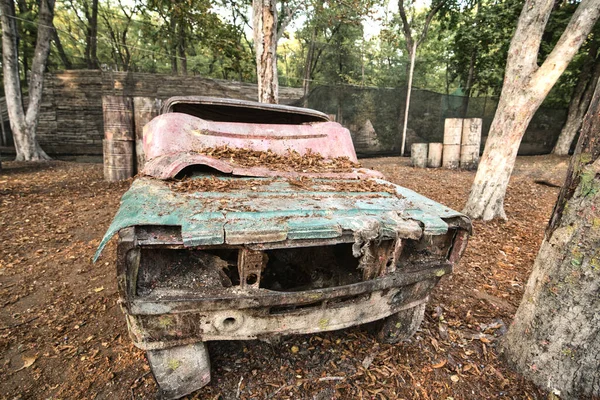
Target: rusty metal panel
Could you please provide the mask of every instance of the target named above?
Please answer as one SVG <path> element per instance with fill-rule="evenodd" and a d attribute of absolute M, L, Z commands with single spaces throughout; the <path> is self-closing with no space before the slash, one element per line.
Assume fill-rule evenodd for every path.
<path fill-rule="evenodd" d="M 304 155 L 311 151 L 318 151 L 326 160 L 344 156 L 355 163 L 357 160 L 349 131 L 336 122 L 321 122 L 292 125 L 287 124 L 245 123 L 214 121 L 208 121 L 191 115 L 179 113 L 168 113 L 156 117 L 144 127 L 144 152 L 149 163 L 144 167 L 144 174 L 164 179 L 172 176 L 188 165 L 207 165 L 224 168 L 223 162 L 213 162 L 214 158 L 199 156 L 197 152 L 207 148 L 225 146 L 256 151 L 271 151 L 282 156 L 292 150 Z M 264 168 L 253 168 L 248 175 L 268 174 L 269 169 L 266 165 Z M 241 168 L 235 173 L 242 176 L 247 169 Z"/>
<path fill-rule="evenodd" d="M 320 191 L 317 183 L 312 191 L 300 190 L 284 180 L 269 181 L 250 197 L 247 190 L 240 189 L 223 192 L 180 193 L 172 190 L 168 183 L 148 178 L 142 178 L 135 181 L 123 197 L 121 206 L 99 247 L 96 258 L 109 239 L 121 229 L 132 226 L 148 225 L 181 227 L 181 234 L 184 245 L 188 247 L 219 244 L 264 243 L 287 240 L 320 239 L 340 237 L 344 231 L 356 232 L 374 229 L 378 236 L 390 238 L 401 237 L 418 238 L 422 231 L 429 234 L 444 234 L 449 226 L 443 219 L 463 216 L 459 213 L 394 184 L 398 196 L 387 193 L 334 192 Z M 230 210 L 249 210 L 236 212 Z"/>

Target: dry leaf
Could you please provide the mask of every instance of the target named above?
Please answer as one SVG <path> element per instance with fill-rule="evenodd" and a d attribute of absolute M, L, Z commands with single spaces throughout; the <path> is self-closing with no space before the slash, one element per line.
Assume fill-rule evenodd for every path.
<path fill-rule="evenodd" d="M 98 293 L 104 290 L 104 287 L 97 287 L 99 288 L 95 288 L 94 291 L 94 292 Z"/>
<path fill-rule="evenodd" d="M 16 370 L 15 372 L 28 368 L 32 365 L 34 364 L 34 363 L 37 359 L 38 358 L 34 356 L 32 357 L 23 357 L 23 366 Z"/>
<path fill-rule="evenodd" d="M 432 368 L 436 369 L 441 368 L 445 365 L 446 365 L 447 361 L 447 359 L 445 359 L 440 362 L 436 364 L 434 364 L 433 363 Z"/>
<path fill-rule="evenodd" d="M 452 375 L 450 379 L 451 379 L 451 381 L 456 383 L 457 382 L 459 381 L 459 376 L 457 375 Z"/>

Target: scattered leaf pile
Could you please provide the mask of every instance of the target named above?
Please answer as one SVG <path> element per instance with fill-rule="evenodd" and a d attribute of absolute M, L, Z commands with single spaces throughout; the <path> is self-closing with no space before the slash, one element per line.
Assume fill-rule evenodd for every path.
<path fill-rule="evenodd" d="M 181 180 L 169 181 L 169 186 L 173 191 L 186 193 L 201 192 L 226 192 L 234 190 L 256 190 L 258 187 L 272 183 L 272 180 L 268 179 L 220 179 L 216 177 L 196 178 L 192 178 L 186 177 Z"/>
<path fill-rule="evenodd" d="M 358 179 L 354 180 L 322 180 L 317 182 L 327 187 L 329 191 L 344 192 L 369 192 L 373 193 L 380 192 L 386 192 L 396 196 L 400 196 L 396 193 L 395 186 L 388 184 L 380 183 L 370 179 Z M 300 177 L 293 179 L 288 179 L 288 183 L 293 186 L 306 190 L 314 190 L 315 180 L 307 177 Z"/>
<path fill-rule="evenodd" d="M 463 259 L 451 275 L 444 277 L 431 296 L 421 328 L 410 342 L 394 345 L 379 344 L 366 328 L 358 327 L 332 332 L 284 337 L 278 342 L 248 341 L 210 342 L 212 382 L 188 399 L 415 399 L 419 400 L 456 399 L 546 399 L 546 395 L 509 369 L 498 355 L 497 342 L 511 322 L 521 298 L 559 189 L 533 183 L 540 179 L 559 184 L 563 182 L 567 158 L 544 156 L 519 158 L 505 199 L 508 221 L 474 222 L 474 234 Z M 0 173 L 0 375 L 0 398 L 125 399 L 150 399 L 158 391 L 143 352 L 131 345 L 124 317 L 119 309 L 115 273 L 115 241 L 111 241 L 96 265 L 90 261 L 130 182 L 116 184 L 103 182 L 101 165 L 54 162 L 38 165 L 4 161 Z M 408 187 L 458 210 L 465 204 L 474 172 L 409 168 L 406 158 L 377 158 L 363 162 L 385 173 L 392 182 Z"/>
<path fill-rule="evenodd" d="M 237 190 L 258 191 L 263 186 L 268 185 L 276 181 L 276 179 L 220 179 L 216 177 L 207 177 L 197 178 L 186 177 L 180 180 L 169 181 L 168 184 L 172 191 L 183 193 L 208 192 L 227 192 Z M 389 184 L 381 183 L 369 179 L 359 180 L 317 180 L 307 177 L 299 177 L 285 180 L 292 186 L 297 189 L 310 191 L 359 192 L 375 193 L 380 192 L 384 192 L 399 196 L 393 186 Z"/>
<path fill-rule="evenodd" d="M 302 155 L 294 150 L 290 150 L 284 155 L 277 154 L 270 150 L 264 151 L 260 151 L 238 148 L 234 148 L 227 146 L 221 146 L 203 149 L 197 153 L 224 160 L 236 165 L 244 167 L 267 167 L 272 170 L 303 172 L 352 172 L 352 168 L 360 168 L 360 164 L 352 162 L 346 157 L 339 157 L 332 159 L 325 159 L 321 154 L 313 152 L 309 149 L 306 154 Z"/>

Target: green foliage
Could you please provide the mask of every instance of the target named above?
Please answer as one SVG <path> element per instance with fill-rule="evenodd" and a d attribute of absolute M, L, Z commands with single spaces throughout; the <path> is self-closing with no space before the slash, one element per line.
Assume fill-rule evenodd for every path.
<path fill-rule="evenodd" d="M 251 22 L 250 0 L 149 0 L 98 0 L 97 55 L 100 65 L 105 69 L 153 72 L 191 73 L 209 77 L 255 82 L 255 63 L 250 32 Z M 409 59 L 398 13 L 388 0 L 350 0 L 344 1 L 280 0 L 280 15 L 293 15 L 294 24 L 288 26 L 279 43 L 278 64 L 281 85 L 302 86 L 306 75 L 312 84 L 334 85 L 346 84 L 381 87 L 402 87 L 406 84 Z M 414 86 L 443 93 L 465 93 L 474 96 L 491 96 L 500 94 L 508 48 L 522 5 L 520 0 L 454 0 L 446 2 L 432 21 L 427 38 L 418 48 L 414 74 Z M 73 68 L 86 68 L 86 47 L 90 41 L 90 8 L 93 0 L 65 0 L 57 2 L 54 22 L 65 55 Z M 19 0 L 17 4 L 21 70 L 23 81 L 33 55 L 37 26 L 37 0 Z M 545 101 L 545 106 L 564 107 L 568 103 L 589 46 L 585 44 Z M 540 51 L 540 62 L 544 60 L 555 44 L 576 8 L 577 1 L 558 3 L 548 23 Z M 410 3 L 409 17 L 416 33 L 423 26 L 428 10 Z M 65 61 L 53 45 L 47 69 L 54 70 L 65 68 Z M 365 19 L 375 20 L 380 29 L 374 34 L 365 28 Z M 600 36 L 599 25 L 589 40 Z"/>

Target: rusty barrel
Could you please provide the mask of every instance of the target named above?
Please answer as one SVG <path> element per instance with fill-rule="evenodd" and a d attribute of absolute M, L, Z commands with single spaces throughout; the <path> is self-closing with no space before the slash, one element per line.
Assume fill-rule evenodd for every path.
<path fill-rule="evenodd" d="M 419 168 L 426 168 L 427 164 L 427 160 L 428 144 L 426 143 L 413 143 L 411 146 L 411 162 L 412 166 Z"/>
<path fill-rule="evenodd" d="M 463 120 L 460 160 L 460 168 L 472 170 L 478 168 L 480 149 L 482 125 L 482 118 L 469 118 Z"/>
<path fill-rule="evenodd" d="M 133 100 L 135 134 L 136 171 L 140 171 L 143 169 L 145 162 L 145 155 L 143 145 L 143 129 L 145 125 L 158 115 L 160 109 L 161 103 L 159 99 L 148 97 L 134 97 Z"/>
<path fill-rule="evenodd" d="M 459 167 L 460 161 L 460 149 L 462 133 L 462 128 L 463 120 L 458 118 L 447 118 L 445 121 L 444 130 L 443 153 L 442 160 L 442 164 L 444 168 L 454 169 Z"/>
<path fill-rule="evenodd" d="M 131 98 L 122 96 L 102 96 L 104 131 L 103 150 L 104 160 L 104 172 L 105 180 L 110 181 L 117 181 L 126 179 L 135 175 L 135 156 L 134 141 L 135 137 L 133 113 L 133 102 Z"/>
<path fill-rule="evenodd" d="M 130 97 L 120 96 L 102 96 L 104 130 L 104 138 L 107 140 L 135 140 L 133 112 L 133 102 Z"/>
<path fill-rule="evenodd" d="M 442 162 L 443 144 L 441 143 L 429 143 L 428 152 L 427 162 L 427 166 L 431 168 L 438 168 L 442 166 Z"/>
<path fill-rule="evenodd" d="M 104 166 L 104 179 L 110 182 L 124 180 L 134 176 L 134 163 L 135 157 L 133 140 L 105 140 L 103 142 Z"/>

